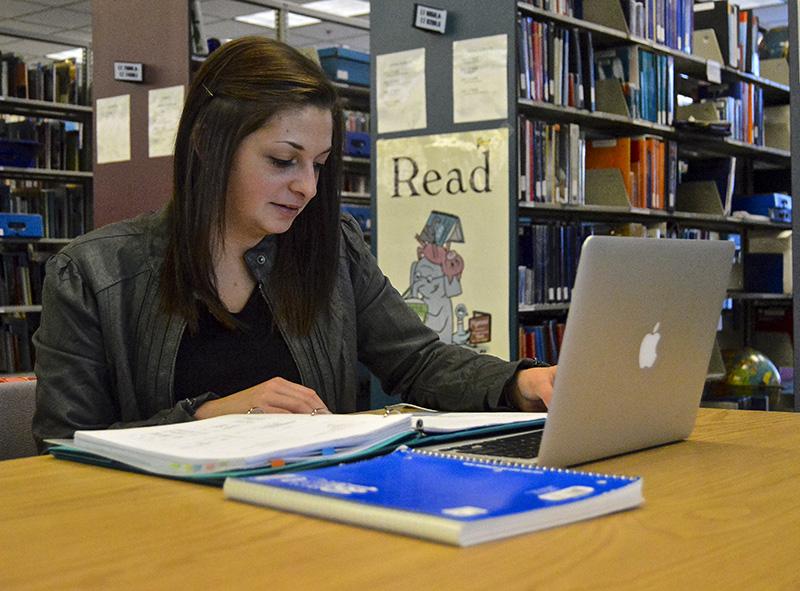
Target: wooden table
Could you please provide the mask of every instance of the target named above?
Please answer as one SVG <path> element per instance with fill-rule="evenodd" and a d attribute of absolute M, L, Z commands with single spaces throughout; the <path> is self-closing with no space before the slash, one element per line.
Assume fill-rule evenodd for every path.
<path fill-rule="evenodd" d="M 0 589 L 395 589 L 703 589 L 800 589 L 800 414 L 701 409 L 691 440 L 587 465 L 585 469 L 644 476 L 645 505 L 635 510 L 464 549 L 284 513 L 224 500 L 221 489 L 39 457 L 0 462 Z"/>

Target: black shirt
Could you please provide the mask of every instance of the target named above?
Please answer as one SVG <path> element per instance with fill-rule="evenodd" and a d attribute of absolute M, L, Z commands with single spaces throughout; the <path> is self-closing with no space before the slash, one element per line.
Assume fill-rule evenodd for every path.
<path fill-rule="evenodd" d="M 174 380 L 175 400 L 197 396 L 206 392 L 213 392 L 220 396 L 229 395 L 275 377 L 280 377 L 296 383 L 301 383 L 299 372 L 283 337 L 274 322 L 268 305 L 256 286 L 242 310 L 233 315 L 245 328 L 227 329 L 202 305 L 199 315 L 199 332 L 193 336 L 188 330 L 184 332 L 178 351 Z"/>

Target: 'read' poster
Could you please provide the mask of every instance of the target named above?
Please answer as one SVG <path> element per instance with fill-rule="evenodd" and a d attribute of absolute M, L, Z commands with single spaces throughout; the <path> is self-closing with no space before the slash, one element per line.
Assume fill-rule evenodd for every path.
<path fill-rule="evenodd" d="M 509 359 L 509 223 L 508 128 L 379 140 L 376 147 L 377 257 L 382 270 L 425 324 L 438 333 L 442 341 Z"/>

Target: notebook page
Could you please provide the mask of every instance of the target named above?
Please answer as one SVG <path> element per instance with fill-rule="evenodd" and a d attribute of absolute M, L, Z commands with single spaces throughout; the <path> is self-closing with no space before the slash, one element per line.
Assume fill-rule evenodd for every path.
<path fill-rule="evenodd" d="M 136 455 L 155 457 L 167 462 L 206 463 L 257 458 L 280 458 L 286 454 L 296 455 L 326 447 L 340 447 L 360 444 L 408 430 L 411 424 L 409 416 L 353 415 L 244 414 L 236 414 L 197 421 L 159 426 L 112 430 L 76 431 L 74 447 L 95 453 L 105 453 L 117 450 Z"/>
<path fill-rule="evenodd" d="M 546 419 L 548 413 L 514 412 L 444 412 L 446 413 L 428 414 L 417 417 L 417 426 L 427 433 L 445 433 L 474 428 L 542 420 Z"/>

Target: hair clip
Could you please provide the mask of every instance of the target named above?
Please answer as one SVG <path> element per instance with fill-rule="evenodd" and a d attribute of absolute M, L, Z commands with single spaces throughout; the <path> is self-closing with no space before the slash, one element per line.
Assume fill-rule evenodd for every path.
<path fill-rule="evenodd" d="M 207 92 L 209 96 L 213 98 L 214 96 L 214 95 L 205 84 L 201 82 L 201 85 L 206 92 Z"/>

